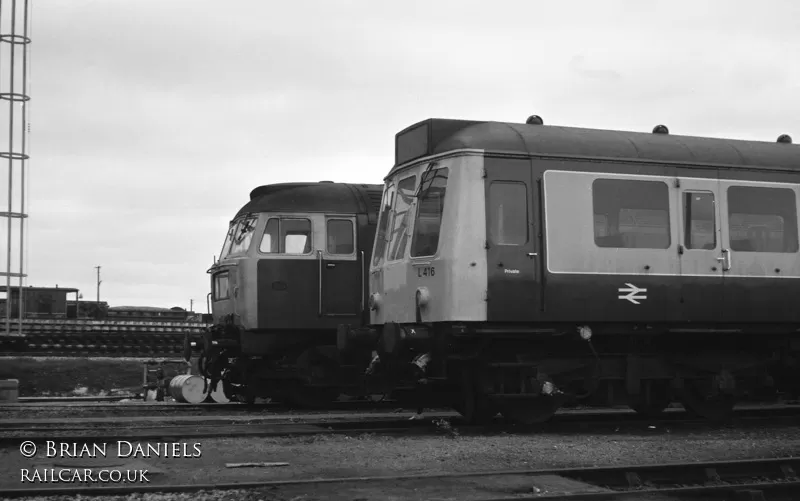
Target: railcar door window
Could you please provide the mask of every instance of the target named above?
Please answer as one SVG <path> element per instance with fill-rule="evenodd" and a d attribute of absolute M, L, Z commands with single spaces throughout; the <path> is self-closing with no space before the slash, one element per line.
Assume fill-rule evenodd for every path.
<path fill-rule="evenodd" d="M 686 192 L 684 195 L 684 210 L 685 214 L 684 231 L 684 244 L 687 249 L 703 249 L 710 250 L 716 248 L 716 223 L 715 219 L 716 215 L 714 195 L 710 192 Z"/>
<path fill-rule="evenodd" d="M 798 249 L 796 198 L 794 190 L 786 188 L 777 188 L 738 186 L 730 186 L 727 191 L 730 243 L 732 251 L 754 252 L 796 253 Z"/>
<path fill-rule="evenodd" d="M 395 200 L 394 215 L 392 232 L 390 238 L 390 247 L 388 259 L 390 261 L 401 259 L 404 256 L 408 241 L 408 227 L 411 220 L 411 214 L 410 209 L 415 195 L 416 177 L 412 176 L 402 180 L 399 184 Z"/>
<path fill-rule="evenodd" d="M 427 171 L 421 178 L 416 219 L 415 220 L 410 255 L 414 257 L 421 256 L 431 256 L 437 253 L 442 220 L 448 174 L 448 168 L 441 168 L 431 171 Z"/>
<path fill-rule="evenodd" d="M 494 181 L 489 188 L 489 236 L 492 243 L 500 245 L 523 245 L 528 242 L 528 212 L 527 189 L 526 184 L 515 182 L 506 182 Z"/>
<path fill-rule="evenodd" d="M 658 181 L 650 181 L 607 179 L 596 179 L 592 186 L 595 242 L 598 247 L 611 248 L 668 249 L 671 243 L 669 213 L 669 195 L 666 183 Z"/>
<path fill-rule="evenodd" d="M 263 253 L 292 254 L 309 254 L 311 251 L 311 235 L 312 227 L 310 219 L 296 218 L 270 218 L 267 224 L 258 250 Z"/>
<path fill-rule="evenodd" d="M 351 255 L 354 251 L 354 234 L 352 221 L 339 219 L 329 219 L 327 222 L 327 253 L 333 255 Z"/>
<path fill-rule="evenodd" d="M 226 271 L 225 273 L 221 273 L 214 276 L 214 299 L 218 300 L 225 299 L 229 298 L 229 283 L 228 274 Z"/>

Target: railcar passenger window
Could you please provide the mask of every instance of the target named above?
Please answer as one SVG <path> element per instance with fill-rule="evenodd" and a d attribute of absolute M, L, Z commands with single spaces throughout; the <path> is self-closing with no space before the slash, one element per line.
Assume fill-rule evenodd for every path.
<path fill-rule="evenodd" d="M 392 232 L 389 239 L 390 245 L 388 260 L 391 261 L 400 259 L 404 256 L 408 241 L 408 228 L 411 221 L 411 214 L 410 209 L 415 195 L 416 177 L 412 176 L 404 179 L 399 184 L 395 199 L 394 215 L 392 227 Z"/>
<path fill-rule="evenodd" d="M 732 251 L 754 252 L 796 253 L 798 249 L 797 217 L 795 192 L 787 188 L 779 188 L 732 186 L 727 189 L 730 243 Z"/>
<path fill-rule="evenodd" d="M 500 245 L 524 245 L 528 240 L 528 212 L 527 189 L 525 184 L 517 182 L 508 182 L 494 181 L 489 188 L 489 201 L 488 205 L 489 217 L 489 236 L 492 243 Z"/>
<path fill-rule="evenodd" d="M 669 212 L 669 197 L 667 184 L 659 181 L 624 180 L 612 179 L 596 179 L 592 186 L 594 222 L 594 241 L 598 247 L 611 248 L 666 249 L 671 245 Z"/>
<path fill-rule="evenodd" d="M 703 249 L 710 250 L 716 248 L 716 210 L 713 192 L 686 192 L 684 196 L 684 244 L 687 249 Z"/>
<path fill-rule="evenodd" d="M 354 234 L 352 222 L 350 220 L 334 219 L 327 220 L 327 253 L 335 255 L 351 255 L 354 251 Z"/>
<path fill-rule="evenodd" d="M 419 194 L 417 201 L 418 204 L 410 255 L 414 257 L 423 256 L 431 256 L 437 253 L 442 221 L 448 175 L 448 168 L 439 168 L 425 173 L 421 179 Z"/>

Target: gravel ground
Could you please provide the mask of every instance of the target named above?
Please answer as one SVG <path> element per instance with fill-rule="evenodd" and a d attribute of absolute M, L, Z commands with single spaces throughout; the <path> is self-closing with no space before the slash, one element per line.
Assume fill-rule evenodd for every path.
<path fill-rule="evenodd" d="M 395 438 L 376 436 L 318 436 L 298 438 L 230 439 L 199 440 L 202 457 L 181 459 L 157 458 L 139 458 L 148 469 L 162 471 L 151 476 L 151 484 L 186 484 L 407 474 L 429 472 L 457 472 L 514 469 L 654 463 L 796 456 L 800 453 L 800 426 L 749 430 L 723 429 L 707 432 L 672 432 L 666 429 L 654 429 L 647 433 L 630 434 L 532 435 L 502 435 L 487 437 L 440 436 Z M 146 495 L 108 498 L 121 499 L 262 499 L 277 500 L 340 499 L 318 487 L 287 488 L 252 491 L 247 497 L 243 492 L 217 492 L 182 495 Z M 6 466 L 0 474 L 0 488 L 20 488 L 20 469 L 55 463 L 47 458 L 25 459 L 16 448 L 0 448 L 0 464 Z M 386 487 L 365 490 L 359 494 L 349 491 L 340 493 L 342 499 L 391 499 Z M 288 462 L 289 466 L 273 468 L 226 468 L 226 463 L 253 462 Z M 121 464 L 132 459 L 116 460 L 116 451 L 110 446 L 105 465 Z M 85 459 L 78 462 L 59 463 L 83 468 L 90 461 Z M 462 496 L 442 495 L 441 499 L 466 499 Z M 394 499 L 416 499 L 412 492 Z M 466 483 L 462 481 L 447 488 L 457 490 Z"/>

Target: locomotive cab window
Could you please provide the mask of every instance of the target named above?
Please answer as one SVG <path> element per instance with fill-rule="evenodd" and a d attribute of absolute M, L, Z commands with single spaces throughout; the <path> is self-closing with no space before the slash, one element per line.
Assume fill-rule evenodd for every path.
<path fill-rule="evenodd" d="M 229 283 L 228 274 L 229 273 L 225 272 L 214 275 L 213 294 L 214 299 L 216 300 L 229 299 Z"/>
<path fill-rule="evenodd" d="M 247 252 L 249 248 L 255 231 L 255 227 L 258 219 L 257 216 L 250 216 L 240 221 L 234 229 L 231 239 L 232 239 L 229 255 L 241 254 Z"/>
<path fill-rule="evenodd" d="M 309 254 L 311 251 L 311 235 L 312 227 L 310 219 L 294 218 L 269 218 L 258 250 L 263 253 L 284 254 Z"/>
<path fill-rule="evenodd" d="M 730 246 L 732 251 L 753 252 L 793 253 L 798 252 L 798 241 L 795 192 L 787 188 L 778 188 L 739 186 L 730 186 L 727 191 L 727 201 L 729 217 Z"/>
<path fill-rule="evenodd" d="M 684 244 L 687 249 L 700 249 L 711 250 L 716 248 L 716 211 L 714 194 L 710 192 L 685 192 L 684 197 Z"/>
<path fill-rule="evenodd" d="M 489 236 L 492 243 L 499 245 L 522 245 L 528 242 L 528 210 L 527 187 L 524 183 L 514 182 L 494 181 L 489 188 Z"/>
<path fill-rule="evenodd" d="M 612 179 L 596 179 L 592 185 L 592 190 L 594 221 L 594 239 L 596 246 L 604 248 L 659 249 L 668 249 L 671 243 L 669 213 L 669 197 L 667 184 L 659 181 L 624 180 Z"/>
<path fill-rule="evenodd" d="M 437 253 L 441 227 L 448 174 L 448 168 L 441 168 L 429 171 L 422 176 L 417 201 L 418 203 L 410 252 L 411 257 L 426 256 L 431 256 Z"/>
<path fill-rule="evenodd" d="M 327 222 L 327 253 L 333 255 L 351 255 L 355 251 L 353 224 L 351 220 L 337 219 L 329 219 Z"/>

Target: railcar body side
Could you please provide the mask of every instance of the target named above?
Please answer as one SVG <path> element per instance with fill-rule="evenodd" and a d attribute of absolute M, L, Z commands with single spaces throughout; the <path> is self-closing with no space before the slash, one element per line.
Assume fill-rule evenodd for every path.
<path fill-rule="evenodd" d="M 450 398 L 457 409 L 476 419 L 499 410 L 528 422 L 548 417 L 567 398 L 622 399 L 641 412 L 660 412 L 674 397 L 706 417 L 721 416 L 732 407 L 736 394 L 774 388 L 797 391 L 800 314 L 793 301 L 800 291 L 800 253 L 798 247 L 798 196 L 800 188 L 800 150 L 793 144 L 756 142 L 520 124 L 430 119 L 397 134 L 396 165 L 388 175 L 370 271 L 370 327 L 358 329 L 340 325 L 339 346 L 342 357 L 355 365 L 370 359 L 369 382 L 417 391 L 421 398 Z M 425 240 L 439 243 L 425 249 Z"/>
<path fill-rule="evenodd" d="M 263 186 L 252 190 L 250 202 L 240 209 L 230 226 L 219 261 L 210 269 L 213 325 L 205 335 L 200 369 L 213 381 L 222 380 L 227 394 L 250 400 L 256 397 L 284 398 L 296 403 L 314 405 L 335 399 L 342 389 L 342 379 L 336 359 L 336 326 L 344 321 L 360 326 L 369 319 L 366 307 L 368 262 L 371 252 L 382 185 L 322 183 L 289 183 Z"/>

